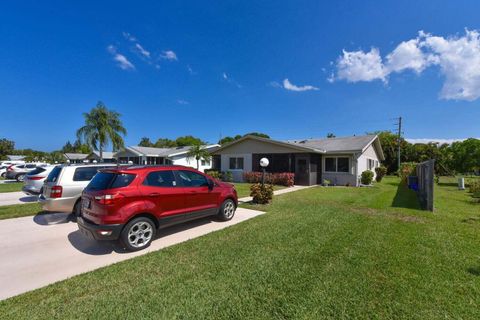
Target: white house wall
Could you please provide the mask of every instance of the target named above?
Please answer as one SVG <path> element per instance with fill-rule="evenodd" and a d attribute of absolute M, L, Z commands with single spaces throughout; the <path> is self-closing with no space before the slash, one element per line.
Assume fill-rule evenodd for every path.
<path fill-rule="evenodd" d="M 230 172 L 232 173 L 233 181 L 236 182 L 242 182 L 243 180 L 243 173 L 246 172 L 251 172 L 252 170 L 252 153 L 235 153 L 233 154 L 221 154 L 221 171 L 226 172 Z M 238 169 L 236 170 L 231 170 L 229 169 L 230 161 L 230 157 L 243 158 L 244 164 L 244 169 L 242 170 Z"/>
<path fill-rule="evenodd" d="M 354 155 L 349 154 L 323 154 L 322 157 L 322 180 L 317 183 L 322 183 L 325 179 L 336 185 L 344 185 L 357 186 L 357 180 L 356 176 L 355 169 L 356 164 Z M 329 157 L 348 157 L 349 159 L 350 168 L 349 172 L 325 172 L 325 158 Z"/>
<path fill-rule="evenodd" d="M 375 161 L 375 167 L 379 167 L 380 165 L 380 160 L 378 154 L 372 143 L 363 153 L 362 153 L 358 159 L 358 176 L 360 177 L 361 173 L 364 171 L 368 170 L 367 163 L 369 158 L 370 159 Z M 376 176 L 375 169 L 373 168 L 372 170 L 374 174 L 374 179 Z"/>
<path fill-rule="evenodd" d="M 191 167 L 196 169 L 197 165 L 196 160 L 194 159 L 190 159 L 184 155 L 172 157 L 168 158 L 171 160 L 174 165 L 179 165 Z M 212 160 L 209 161 L 208 165 L 202 166 L 201 163 L 201 159 L 199 162 L 199 170 L 203 172 L 208 169 L 212 169 Z"/>

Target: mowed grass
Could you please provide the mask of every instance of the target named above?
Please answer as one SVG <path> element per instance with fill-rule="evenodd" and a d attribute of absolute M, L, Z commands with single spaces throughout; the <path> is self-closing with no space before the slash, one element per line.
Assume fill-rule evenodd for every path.
<path fill-rule="evenodd" d="M 43 211 L 42 210 L 40 203 L 30 203 L 26 204 L 23 204 L 3 206 L 0 206 L 0 220 L 28 216 L 35 215 Z"/>
<path fill-rule="evenodd" d="M 14 192 L 21 191 L 23 186 L 23 183 L 19 182 L 7 182 L 5 183 L 0 183 L 0 193 L 10 192 Z"/>
<path fill-rule="evenodd" d="M 248 318 L 277 319 L 293 318 L 308 319 L 436 319 L 442 318 L 480 319 L 480 204 L 473 201 L 468 194 L 449 184 L 436 187 L 436 213 L 420 211 L 414 193 L 399 185 L 396 177 L 387 179 L 371 188 L 312 188 L 275 197 L 272 204 L 264 207 L 266 214 L 226 229 L 171 247 L 91 272 L 0 302 L 0 317 L 4 319 L 47 319 L 82 318 L 97 319 L 138 318 L 163 319 Z"/>
<path fill-rule="evenodd" d="M 250 196 L 250 186 L 253 184 L 249 183 L 234 183 L 239 198 L 246 197 Z M 285 186 L 274 185 L 274 190 L 278 190 L 286 188 Z"/>

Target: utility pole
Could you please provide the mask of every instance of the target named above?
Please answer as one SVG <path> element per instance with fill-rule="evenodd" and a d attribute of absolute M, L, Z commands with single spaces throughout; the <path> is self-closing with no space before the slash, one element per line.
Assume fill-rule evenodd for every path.
<path fill-rule="evenodd" d="M 399 116 L 397 126 L 398 124 L 398 135 L 397 140 L 398 146 L 397 155 L 398 169 L 400 169 L 401 161 L 401 143 L 402 125 L 402 117 L 400 117 Z"/>

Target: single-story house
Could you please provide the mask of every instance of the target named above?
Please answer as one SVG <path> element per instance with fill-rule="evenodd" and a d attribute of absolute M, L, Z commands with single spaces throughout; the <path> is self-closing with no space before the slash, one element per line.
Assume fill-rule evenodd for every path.
<path fill-rule="evenodd" d="M 115 153 L 113 152 L 107 151 L 103 151 L 102 154 L 104 163 L 114 163 L 116 162 Z M 91 162 L 94 161 L 100 162 L 100 152 L 98 151 L 94 151 L 85 158 Z"/>
<path fill-rule="evenodd" d="M 314 139 L 280 141 L 249 135 L 221 147 L 212 153 L 214 158 L 214 169 L 231 172 L 235 182 L 243 182 L 243 172 L 262 171 L 259 163 L 261 158 L 266 158 L 270 161 L 266 171 L 274 173 L 287 172 L 295 173 L 295 185 L 310 185 L 321 184 L 324 180 L 328 180 L 334 185 L 359 186 L 361 173 L 366 170 L 372 170 L 375 174 L 375 168 L 380 166 L 380 162 L 384 160 L 384 156 L 378 135 L 370 135 L 336 138 Z"/>
<path fill-rule="evenodd" d="M 76 153 L 64 153 L 64 156 L 66 160 L 73 164 L 76 163 L 83 163 L 87 158 L 88 154 Z"/>
<path fill-rule="evenodd" d="M 171 164 L 188 166 L 196 168 L 196 160 L 188 157 L 188 153 L 191 147 L 190 146 L 169 148 L 141 147 L 143 146 L 129 146 L 121 150 L 114 155 L 117 159 L 118 163 L 127 163 L 131 161 L 134 164 L 154 165 Z M 199 170 L 203 171 L 212 168 L 212 164 L 211 160 L 207 161 L 201 160 L 199 164 Z M 217 144 L 212 145 L 207 145 L 203 147 L 211 153 L 221 146 Z"/>

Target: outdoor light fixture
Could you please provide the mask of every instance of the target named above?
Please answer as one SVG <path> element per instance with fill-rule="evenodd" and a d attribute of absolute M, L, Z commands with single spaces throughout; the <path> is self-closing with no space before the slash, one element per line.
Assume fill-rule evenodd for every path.
<path fill-rule="evenodd" d="M 96 164 L 97 162 L 97 160 L 93 160 L 92 163 Z"/>
<path fill-rule="evenodd" d="M 262 168 L 262 187 L 264 186 L 265 178 L 266 167 L 269 165 L 269 160 L 267 158 L 263 158 L 261 159 L 260 160 L 260 165 Z"/>

